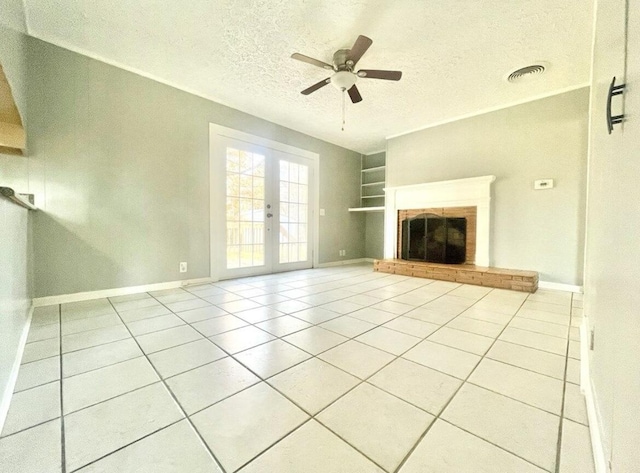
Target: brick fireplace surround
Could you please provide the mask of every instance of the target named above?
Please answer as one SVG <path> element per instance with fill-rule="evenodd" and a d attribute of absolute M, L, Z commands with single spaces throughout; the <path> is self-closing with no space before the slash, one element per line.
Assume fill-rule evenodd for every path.
<path fill-rule="evenodd" d="M 384 251 L 385 260 L 374 260 L 374 270 L 383 272 L 442 280 L 529 292 L 536 292 L 538 284 L 538 273 L 533 271 L 513 270 L 489 267 L 489 251 L 491 186 L 496 176 L 482 176 L 480 177 L 397 187 L 386 188 Z M 401 253 L 402 241 L 401 229 L 403 219 L 414 217 L 424 213 L 428 213 L 448 217 L 466 217 L 467 223 L 466 264 L 442 264 L 402 260 L 398 258 Z"/>

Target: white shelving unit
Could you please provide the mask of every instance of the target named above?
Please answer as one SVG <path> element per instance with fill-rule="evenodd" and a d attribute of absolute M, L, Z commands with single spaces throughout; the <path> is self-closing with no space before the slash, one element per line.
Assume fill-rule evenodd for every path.
<path fill-rule="evenodd" d="M 384 203 L 385 199 L 384 190 L 385 185 L 386 157 L 386 153 L 379 153 L 361 157 L 361 207 L 349 208 L 350 212 L 380 212 L 384 211 Z"/>

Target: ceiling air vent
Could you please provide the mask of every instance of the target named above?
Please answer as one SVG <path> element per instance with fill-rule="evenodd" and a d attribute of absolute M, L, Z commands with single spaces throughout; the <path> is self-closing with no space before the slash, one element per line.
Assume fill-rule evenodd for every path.
<path fill-rule="evenodd" d="M 535 64 L 518 69 L 509 74 L 507 78 L 508 82 L 518 82 L 524 80 L 533 76 L 537 76 L 545 72 L 545 66 L 539 64 Z"/>

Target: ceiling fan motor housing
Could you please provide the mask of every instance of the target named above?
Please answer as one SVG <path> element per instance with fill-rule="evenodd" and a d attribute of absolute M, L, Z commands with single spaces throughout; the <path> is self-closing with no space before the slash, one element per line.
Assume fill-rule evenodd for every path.
<path fill-rule="evenodd" d="M 353 61 L 350 60 L 351 64 L 348 63 L 348 59 L 350 51 L 350 49 L 340 49 L 335 52 L 333 56 L 333 63 L 336 71 L 348 70 L 352 70 L 351 69 L 353 65 Z"/>

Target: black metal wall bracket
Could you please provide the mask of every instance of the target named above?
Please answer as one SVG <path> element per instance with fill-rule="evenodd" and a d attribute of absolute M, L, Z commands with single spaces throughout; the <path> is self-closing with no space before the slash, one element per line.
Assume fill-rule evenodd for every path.
<path fill-rule="evenodd" d="M 607 122 L 608 133 L 611 134 L 613 130 L 613 126 L 622 122 L 624 118 L 624 114 L 613 116 L 611 114 L 611 102 L 613 96 L 623 94 L 624 90 L 626 84 L 615 85 L 616 77 L 614 76 L 610 85 L 607 98 L 606 116 Z"/>

